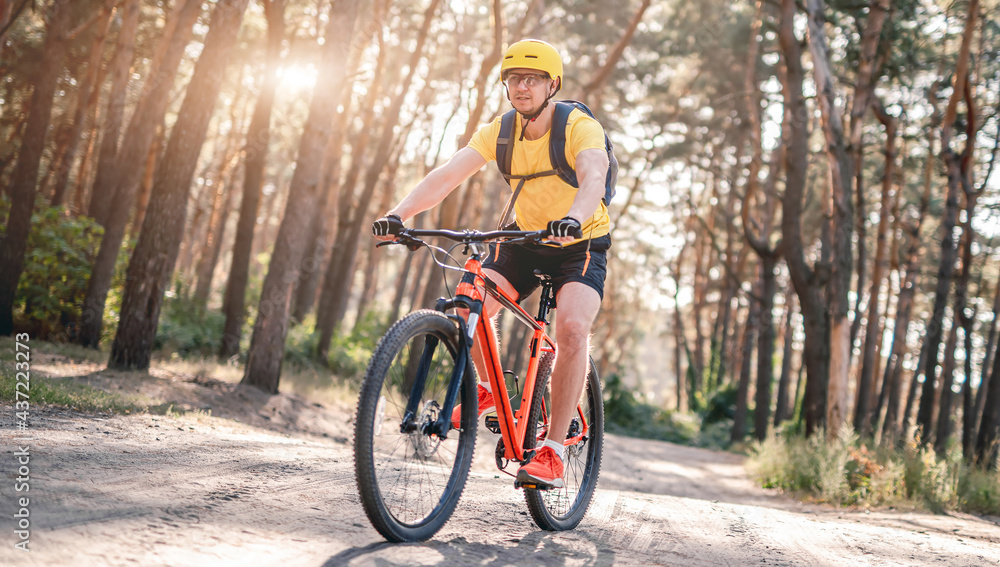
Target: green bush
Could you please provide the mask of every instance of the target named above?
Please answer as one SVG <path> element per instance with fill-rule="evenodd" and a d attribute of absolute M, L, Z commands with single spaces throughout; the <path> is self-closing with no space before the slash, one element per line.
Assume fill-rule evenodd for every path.
<path fill-rule="evenodd" d="M 181 357 L 212 357 L 218 352 L 226 317 L 220 312 L 205 309 L 192 299 L 181 297 L 172 297 L 165 300 L 161 311 L 154 343 L 155 350 L 167 353 L 176 353 Z"/>
<path fill-rule="evenodd" d="M 612 373 L 606 380 L 604 391 L 605 401 L 604 406 L 606 431 L 635 437 L 661 440 L 691 445 L 699 432 L 696 420 L 690 416 L 662 409 L 638 399 L 633 392 L 624 385 L 619 375 Z"/>
<path fill-rule="evenodd" d="M 1000 514 L 1000 474 L 968 466 L 962 459 L 960 449 L 955 447 L 943 457 L 913 441 L 902 449 L 885 448 L 871 449 L 850 430 L 845 428 L 834 438 L 828 440 L 822 431 L 808 438 L 795 434 L 772 434 L 763 442 L 754 444 L 747 465 L 752 476 L 764 487 L 783 489 L 807 494 L 821 501 L 839 505 L 876 506 L 904 502 L 936 512 L 955 510 L 987 514 Z"/>
<path fill-rule="evenodd" d="M 24 269 L 18 284 L 15 301 L 15 317 L 18 329 L 24 329 L 37 339 L 62 341 L 73 340 L 81 320 L 81 308 L 94 263 L 101 244 L 103 229 L 97 222 L 88 217 L 72 215 L 63 207 L 49 207 L 40 196 L 32 215 L 32 224 L 26 249 Z M 128 245 L 118 256 L 111 290 L 119 290 L 123 285 L 128 255 Z M 113 310 L 120 304 L 120 293 L 113 291 L 108 297 L 108 307 Z M 0 198 L 0 217 L 7 218 L 11 203 L 5 198 Z M 115 328 L 113 323 L 104 327 Z"/>
<path fill-rule="evenodd" d="M 318 361 L 316 355 L 319 339 L 318 334 L 314 333 L 315 326 L 314 317 L 310 316 L 304 321 L 290 329 L 286 342 L 285 361 L 301 369 L 317 369 L 317 364 L 325 365 L 323 370 L 355 384 L 359 384 L 379 338 L 385 332 L 378 322 L 380 317 L 375 313 L 368 313 L 360 325 L 355 326 L 350 332 L 334 333 L 330 346 L 327 361 Z"/>

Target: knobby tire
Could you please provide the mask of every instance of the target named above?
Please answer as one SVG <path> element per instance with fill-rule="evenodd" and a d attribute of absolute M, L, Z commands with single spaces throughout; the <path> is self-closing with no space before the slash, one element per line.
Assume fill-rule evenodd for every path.
<path fill-rule="evenodd" d="M 566 446 L 564 450 L 564 487 L 546 490 L 524 489 L 525 500 L 532 518 L 541 529 L 551 531 L 573 530 L 582 520 L 590 504 L 597 485 L 602 457 L 604 433 L 604 421 L 603 402 L 598 375 L 594 361 L 590 359 L 581 405 L 589 423 L 587 438 L 574 446 Z M 545 440 L 544 428 L 549 420 L 547 413 L 550 407 L 549 382 L 551 371 L 551 359 L 543 360 L 540 365 L 526 428 L 525 443 L 526 450 L 541 444 Z M 573 419 L 578 422 L 579 418 L 576 414 Z"/>
<path fill-rule="evenodd" d="M 436 418 L 444 404 L 446 392 L 458 354 L 458 329 L 457 324 L 438 311 L 422 310 L 410 314 L 393 325 L 378 343 L 364 377 L 357 409 L 354 441 L 355 471 L 360 498 L 366 514 L 373 525 L 387 540 L 394 542 L 424 541 L 433 536 L 451 516 L 465 487 L 471 465 L 476 437 L 477 411 L 476 400 L 476 378 L 470 362 L 466 366 L 457 403 L 461 403 L 461 429 L 451 429 L 444 441 L 419 430 L 405 434 L 400 427 L 412 386 L 414 371 L 428 337 L 436 337 L 438 342 L 418 409 L 419 423 L 426 423 Z"/>

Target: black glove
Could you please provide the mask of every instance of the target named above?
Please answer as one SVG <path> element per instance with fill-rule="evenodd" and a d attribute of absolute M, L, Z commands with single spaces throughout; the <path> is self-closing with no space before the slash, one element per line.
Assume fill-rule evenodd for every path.
<path fill-rule="evenodd" d="M 582 238 L 581 222 L 571 217 L 567 216 L 561 219 L 549 221 L 547 228 L 551 237 L 567 237 Z"/>
<path fill-rule="evenodd" d="M 404 228 L 403 222 L 399 216 L 394 214 L 390 214 L 380 218 L 373 222 L 372 227 L 372 234 L 375 236 L 379 236 L 398 235 L 400 231 Z"/>

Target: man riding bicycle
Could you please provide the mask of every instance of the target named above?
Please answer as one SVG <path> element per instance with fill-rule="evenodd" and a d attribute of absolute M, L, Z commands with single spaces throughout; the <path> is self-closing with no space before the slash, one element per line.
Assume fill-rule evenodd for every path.
<path fill-rule="evenodd" d="M 555 245 L 523 244 L 491 245 L 489 259 L 483 263 L 483 272 L 513 298 L 524 299 L 539 285 L 534 270 L 552 277 L 555 288 L 558 353 L 551 377 L 551 420 L 546 440 L 531 460 L 517 471 L 517 482 L 562 488 L 564 442 L 587 375 L 590 331 L 601 304 L 606 273 L 606 250 L 611 246 L 609 213 L 603 200 L 609 163 L 603 128 L 595 119 L 575 108 L 567 118 L 565 151 L 567 164 L 576 172 L 579 188 L 572 186 L 555 173 L 548 153 L 555 106 L 548 103 L 563 84 L 563 65 L 559 53 L 550 44 L 529 38 L 509 46 L 500 69 L 507 97 L 519 115 L 508 143 L 514 143 L 509 178 L 518 179 L 522 189 L 513 194 L 516 230 L 548 230 Z M 372 232 L 379 240 L 392 240 L 406 220 L 441 203 L 449 193 L 489 162 L 497 160 L 497 140 L 501 130 L 501 117 L 476 131 L 468 145 L 454 154 L 448 162 L 429 173 L 399 204 L 373 223 Z M 472 345 L 473 360 L 481 380 L 478 387 L 479 416 L 494 411 L 495 405 L 489 383 L 485 381 L 487 364 L 478 342 Z M 502 306 L 489 296 L 484 307 L 491 320 Z"/>

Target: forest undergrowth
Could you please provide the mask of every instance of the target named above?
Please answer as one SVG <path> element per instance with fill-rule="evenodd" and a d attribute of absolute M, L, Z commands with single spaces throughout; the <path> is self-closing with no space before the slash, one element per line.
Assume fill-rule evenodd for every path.
<path fill-rule="evenodd" d="M 776 488 L 787 491 L 798 497 L 840 506 L 867 508 L 880 507 L 925 509 L 937 513 L 956 511 L 989 515 L 1000 515 L 1000 473 L 968 464 L 963 458 L 960 445 L 955 443 L 942 455 L 912 439 L 900 447 L 890 443 L 879 444 L 870 439 L 863 439 L 846 426 L 836 436 L 828 436 L 821 432 L 807 438 L 789 428 L 751 446 L 747 466 L 751 476 L 765 488 Z"/>

